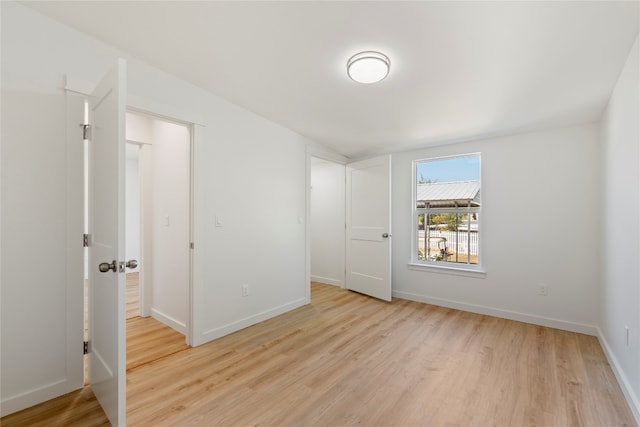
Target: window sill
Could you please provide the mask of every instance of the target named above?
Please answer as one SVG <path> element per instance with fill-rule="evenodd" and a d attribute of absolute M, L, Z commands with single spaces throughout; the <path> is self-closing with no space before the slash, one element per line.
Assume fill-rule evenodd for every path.
<path fill-rule="evenodd" d="M 442 274 L 455 275 L 467 277 L 479 278 L 483 279 L 486 278 L 486 271 L 478 268 L 473 268 L 455 267 L 436 265 L 431 265 L 414 262 L 409 262 L 407 267 L 411 270 L 420 271 L 425 271 L 437 273 Z"/>

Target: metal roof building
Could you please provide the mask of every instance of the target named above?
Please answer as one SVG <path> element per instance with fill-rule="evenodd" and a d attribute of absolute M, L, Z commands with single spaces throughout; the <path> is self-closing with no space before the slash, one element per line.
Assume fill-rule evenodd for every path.
<path fill-rule="evenodd" d="M 480 206 L 480 181 L 463 181 L 459 182 L 427 183 L 417 184 L 416 195 L 417 206 L 422 209 L 428 203 L 430 207 L 456 207 L 467 206 L 476 207 Z"/>

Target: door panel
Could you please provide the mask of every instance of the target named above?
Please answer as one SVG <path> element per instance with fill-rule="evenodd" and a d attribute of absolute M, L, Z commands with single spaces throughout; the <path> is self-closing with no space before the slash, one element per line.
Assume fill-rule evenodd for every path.
<path fill-rule="evenodd" d="M 346 250 L 347 268 L 346 288 L 391 302 L 391 257 L 390 172 L 390 155 L 347 164 L 347 246 Z"/>
<path fill-rule="evenodd" d="M 89 231 L 90 238 L 89 253 L 89 384 L 112 424 L 116 426 L 125 425 L 126 354 L 125 297 L 125 275 L 117 268 L 120 261 L 124 260 L 125 252 L 124 226 L 125 222 L 124 200 L 125 160 L 126 66 L 124 60 L 119 60 L 117 66 L 106 75 L 95 90 L 90 100 L 90 113 L 91 135 L 89 146 Z M 117 271 L 100 272 L 99 264 L 114 262 Z"/>

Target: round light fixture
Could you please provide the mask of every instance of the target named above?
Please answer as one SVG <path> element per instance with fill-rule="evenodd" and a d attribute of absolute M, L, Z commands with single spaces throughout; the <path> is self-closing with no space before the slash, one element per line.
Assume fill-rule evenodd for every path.
<path fill-rule="evenodd" d="M 347 72 L 350 78 L 357 82 L 367 84 L 379 82 L 384 79 L 388 75 L 390 67 L 390 61 L 388 57 L 381 53 L 373 51 L 365 51 L 353 55 L 347 62 Z"/>

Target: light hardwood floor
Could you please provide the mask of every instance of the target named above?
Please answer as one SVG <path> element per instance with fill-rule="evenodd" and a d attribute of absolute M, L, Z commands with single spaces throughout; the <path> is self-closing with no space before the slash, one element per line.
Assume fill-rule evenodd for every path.
<path fill-rule="evenodd" d="M 127 350 L 126 348 L 127 371 L 137 367 L 163 358 L 178 352 L 189 348 L 185 340 L 185 336 L 169 327 L 150 317 L 135 317 L 127 320 Z"/>
<path fill-rule="evenodd" d="M 139 273 L 126 273 L 126 318 L 129 319 L 140 315 L 139 280 Z"/>
<path fill-rule="evenodd" d="M 127 425 L 132 426 L 239 426 L 260 425 L 283 426 L 519 426 L 636 426 L 602 350 L 594 337 L 397 299 L 389 304 L 328 285 L 313 284 L 312 304 L 196 348 L 191 348 L 129 370 L 127 376 Z M 104 425 L 107 421 L 87 388 L 2 419 L 2 425 Z"/>
<path fill-rule="evenodd" d="M 127 320 L 126 327 L 127 346 L 126 351 L 127 371 L 189 348 L 185 340 L 185 336 L 151 317 L 140 317 L 139 288 L 139 272 L 126 274 L 126 316 Z"/>

